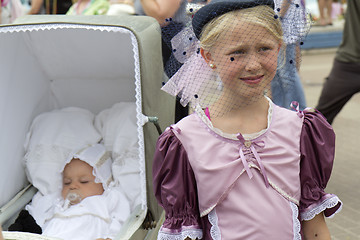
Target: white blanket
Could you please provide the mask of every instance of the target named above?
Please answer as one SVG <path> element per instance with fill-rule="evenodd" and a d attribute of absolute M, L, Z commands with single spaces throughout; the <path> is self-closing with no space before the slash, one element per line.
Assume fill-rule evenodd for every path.
<path fill-rule="evenodd" d="M 107 149 L 112 153 L 113 165 L 113 176 L 115 180 L 123 190 L 131 204 L 132 211 L 137 205 L 141 203 L 140 173 L 138 137 L 136 111 L 136 105 L 132 102 L 122 102 L 116 104 L 109 109 L 105 109 L 96 116 L 95 121 L 95 125 L 96 127 L 103 137 L 103 143 Z"/>
<path fill-rule="evenodd" d="M 62 181 L 60 171 L 64 162 L 73 151 L 81 148 L 89 144 L 94 144 L 99 142 L 102 138 L 100 134 L 95 128 L 93 124 L 94 120 L 94 116 L 90 111 L 80 108 L 71 107 L 44 113 L 35 118 L 27 135 L 25 145 L 26 154 L 24 158 L 28 180 L 44 195 L 53 193 L 60 190 L 62 186 Z"/>
<path fill-rule="evenodd" d="M 78 204 L 70 206 L 60 196 L 55 194 L 43 196 L 39 193 L 34 197 L 32 202 L 26 208 L 36 221 L 42 228 L 44 236 L 56 237 L 66 240 L 87 240 L 101 238 L 114 238 L 129 215 L 130 211 L 129 203 L 119 188 L 110 188 L 101 195 L 87 197 Z"/>

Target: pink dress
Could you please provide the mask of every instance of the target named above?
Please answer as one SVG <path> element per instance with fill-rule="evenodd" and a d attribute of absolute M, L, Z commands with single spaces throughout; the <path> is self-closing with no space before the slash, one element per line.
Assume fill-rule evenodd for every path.
<path fill-rule="evenodd" d="M 201 110 L 185 118 L 165 131 L 158 140 L 153 169 L 155 194 L 161 206 L 165 209 L 166 219 L 159 232 L 158 239 L 185 239 L 186 237 L 202 239 L 270 240 L 289 239 L 301 239 L 301 220 L 309 220 L 323 211 L 326 216 L 331 216 L 341 208 L 341 202 L 337 196 L 325 193 L 324 190 L 329 179 L 333 163 L 335 135 L 331 127 L 319 112 L 310 111 L 298 112 L 287 110 L 270 103 L 267 129 L 255 135 L 226 134 L 213 127 L 208 117 Z"/>

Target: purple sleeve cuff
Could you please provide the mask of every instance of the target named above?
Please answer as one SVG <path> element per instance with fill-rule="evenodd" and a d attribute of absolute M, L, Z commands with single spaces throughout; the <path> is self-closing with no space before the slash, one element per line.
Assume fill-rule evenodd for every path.
<path fill-rule="evenodd" d="M 318 202 L 314 203 L 301 211 L 300 215 L 300 219 L 302 220 L 306 220 L 307 221 L 312 219 L 317 215 L 323 212 L 325 217 L 332 217 L 342 209 L 342 203 L 339 198 L 335 195 L 331 194 L 327 194 Z"/>
<path fill-rule="evenodd" d="M 201 223 L 198 207 L 197 190 L 195 178 L 193 171 L 188 160 L 187 154 L 181 143 L 174 134 L 170 128 L 160 136 L 158 140 L 154 157 L 153 172 L 153 182 L 155 195 L 159 203 L 165 209 L 165 220 L 162 227 L 163 231 L 162 234 L 181 233 L 185 229 L 200 229 Z"/>
<path fill-rule="evenodd" d="M 315 215 L 324 211 L 324 214 L 329 216 L 341 209 L 342 204 L 337 196 L 325 193 L 324 189 L 325 189 L 330 177 L 333 165 L 335 150 L 335 134 L 331 126 L 321 114 L 319 111 L 308 111 L 304 110 L 304 122 L 300 140 L 301 160 L 301 168 L 300 172 L 301 188 L 300 211 L 302 220 L 311 220 Z"/>

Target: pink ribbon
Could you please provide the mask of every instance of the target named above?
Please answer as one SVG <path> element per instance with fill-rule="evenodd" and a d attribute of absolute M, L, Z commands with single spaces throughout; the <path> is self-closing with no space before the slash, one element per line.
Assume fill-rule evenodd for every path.
<path fill-rule="evenodd" d="M 303 117 L 303 113 L 300 109 L 299 103 L 296 101 L 292 101 L 290 105 L 291 108 L 296 111 L 298 116 L 301 118 Z"/>
<path fill-rule="evenodd" d="M 255 147 L 256 146 L 260 148 L 264 148 L 265 146 L 264 142 L 262 141 L 248 141 L 250 140 L 245 141 L 245 140 L 241 134 L 238 134 L 237 138 L 239 139 L 242 144 L 241 145 L 239 151 L 240 158 L 244 166 L 246 172 L 250 179 L 252 179 L 253 175 L 250 169 L 249 164 L 246 157 L 244 153 L 244 149 L 249 149 L 255 158 L 260 168 L 260 171 L 263 176 L 265 183 L 265 184 L 267 188 L 269 187 L 269 183 L 265 169 L 264 165 L 263 165 L 260 157 Z"/>

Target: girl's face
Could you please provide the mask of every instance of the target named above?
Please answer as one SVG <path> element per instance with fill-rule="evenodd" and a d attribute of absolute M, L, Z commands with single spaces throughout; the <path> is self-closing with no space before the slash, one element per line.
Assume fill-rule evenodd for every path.
<path fill-rule="evenodd" d="M 65 199 L 69 193 L 74 193 L 80 195 L 81 199 L 91 196 L 97 195 L 101 195 L 104 191 L 103 187 L 101 183 L 95 183 L 95 177 L 93 174 L 93 169 L 90 165 L 83 161 L 78 159 L 74 159 L 65 166 L 63 173 L 63 180 L 62 197 Z M 72 202 L 75 204 L 82 200 L 78 200 L 78 202 Z"/>
<path fill-rule="evenodd" d="M 263 95 L 265 89 L 267 89 L 276 72 L 278 55 L 281 44 L 267 29 L 257 24 L 253 24 L 239 20 L 235 20 L 233 29 L 224 32 L 219 38 L 218 42 L 209 52 L 203 51 L 202 55 L 209 64 L 214 64 L 214 69 L 220 77 L 224 86 L 224 93 L 233 99 L 258 97 Z"/>

